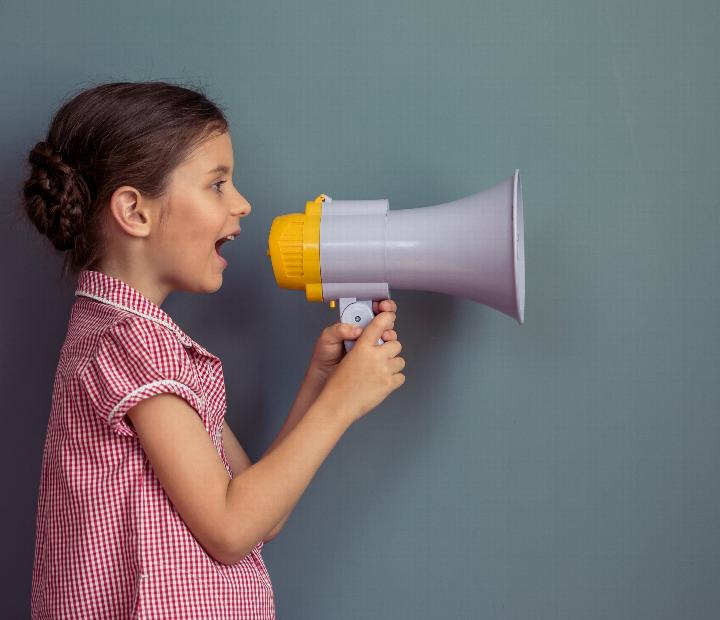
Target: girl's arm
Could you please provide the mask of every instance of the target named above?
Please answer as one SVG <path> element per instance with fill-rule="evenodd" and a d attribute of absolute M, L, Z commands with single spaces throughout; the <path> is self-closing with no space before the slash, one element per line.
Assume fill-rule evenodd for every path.
<path fill-rule="evenodd" d="M 285 422 L 278 435 L 268 448 L 263 456 L 267 456 L 290 431 L 294 428 L 297 423 L 305 414 L 311 405 L 317 398 L 326 382 L 326 377 L 310 366 L 306 372 L 303 382 Z M 226 420 L 223 429 L 223 439 L 224 447 L 228 461 L 233 472 L 234 477 L 252 465 L 252 462 L 233 433 Z M 284 526 L 295 506 L 293 506 L 263 539 L 263 542 L 269 542 L 277 536 Z"/>
<path fill-rule="evenodd" d="M 311 364 L 306 372 L 303 382 L 286 420 L 277 436 L 262 457 L 269 455 L 298 423 L 318 397 L 326 382 L 326 378 L 315 370 Z M 283 528 L 299 500 L 299 495 L 297 501 L 293 503 L 288 511 L 263 540 L 267 542 L 275 538 Z"/>
<path fill-rule="evenodd" d="M 234 477 L 239 474 L 252 465 L 252 462 L 232 431 L 226 419 L 223 426 L 223 445 L 226 456 Z"/>
<path fill-rule="evenodd" d="M 173 394 L 161 394 L 143 400 L 127 412 L 143 448 L 166 493 L 190 530 L 207 552 L 219 562 L 230 564 L 238 562 L 289 513 L 302 495 L 322 463 L 352 423 L 352 414 L 341 404 L 326 402 L 322 395 L 310 406 L 304 416 L 258 461 L 230 480 L 220 457 L 195 410 L 183 399 Z"/>

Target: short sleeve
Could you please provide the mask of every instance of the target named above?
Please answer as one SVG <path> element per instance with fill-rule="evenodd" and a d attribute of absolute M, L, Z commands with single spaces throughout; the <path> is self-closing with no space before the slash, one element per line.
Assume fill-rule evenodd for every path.
<path fill-rule="evenodd" d="M 122 435 L 137 437 L 134 428 L 128 424 L 125 415 L 129 409 L 148 397 L 165 393 L 173 393 L 182 398 L 200 414 L 203 403 L 202 390 L 190 355 L 172 330 L 153 321 L 133 315 L 122 319 L 100 334 L 99 338 L 80 374 L 80 383 L 89 398 L 94 412 L 113 430 Z"/>

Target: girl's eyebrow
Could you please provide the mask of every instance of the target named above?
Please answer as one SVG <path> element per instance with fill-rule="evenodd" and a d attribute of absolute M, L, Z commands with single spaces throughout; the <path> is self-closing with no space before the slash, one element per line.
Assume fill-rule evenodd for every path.
<path fill-rule="evenodd" d="M 206 174 L 212 174 L 220 172 L 227 174 L 229 173 L 229 167 L 228 167 L 224 165 L 218 165 L 217 167 L 207 172 Z"/>

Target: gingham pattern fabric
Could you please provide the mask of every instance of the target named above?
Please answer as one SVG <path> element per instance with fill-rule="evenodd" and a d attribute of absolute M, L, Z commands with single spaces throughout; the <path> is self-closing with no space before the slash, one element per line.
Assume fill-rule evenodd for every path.
<path fill-rule="evenodd" d="M 43 455 L 36 519 L 36 537 L 31 596 L 31 618 L 243 619 L 275 619 L 273 587 L 261 555 L 262 541 L 241 561 L 230 566 L 215 561 L 192 535 L 162 488 L 125 413 L 144 398 L 163 393 L 173 393 L 184 399 L 197 411 L 231 478 L 232 474 L 221 440 L 226 406 L 224 377 L 220 360 L 186 335 L 162 309 L 124 282 L 101 272 L 86 270 L 79 274 L 66 337 L 60 352 Z"/>

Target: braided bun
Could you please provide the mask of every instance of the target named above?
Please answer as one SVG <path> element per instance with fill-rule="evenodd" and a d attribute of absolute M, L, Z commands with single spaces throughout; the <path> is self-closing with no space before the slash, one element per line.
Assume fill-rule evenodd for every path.
<path fill-rule="evenodd" d="M 41 233 L 45 234 L 57 249 L 62 251 L 72 249 L 82 229 L 84 212 L 90 207 L 90 193 L 84 180 L 72 167 L 62 160 L 60 154 L 56 152 L 48 142 L 42 141 L 37 143 L 30 153 L 28 159 L 32 166 L 30 176 L 25 183 L 23 189 L 26 212 Z"/>

